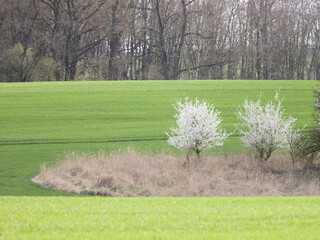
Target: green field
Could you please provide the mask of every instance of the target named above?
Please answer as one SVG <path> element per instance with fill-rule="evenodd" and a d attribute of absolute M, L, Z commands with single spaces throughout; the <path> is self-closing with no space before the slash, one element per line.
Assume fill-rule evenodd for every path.
<path fill-rule="evenodd" d="M 172 106 L 177 98 L 192 97 L 205 98 L 216 106 L 224 119 L 223 126 L 229 131 L 235 130 L 233 124 L 236 121 L 234 111 L 245 98 L 257 99 L 262 91 L 264 101 L 273 99 L 276 90 L 281 88 L 280 92 L 287 112 L 298 118 L 298 125 L 302 127 L 306 122 L 310 127 L 313 123 L 312 112 L 314 101 L 313 91 L 317 86 L 316 81 L 127 81 L 125 82 L 54 82 L 32 83 L 13 83 L 0 85 L 0 195 L 31 196 L 70 195 L 62 192 L 53 191 L 40 187 L 30 182 L 30 178 L 38 173 L 41 164 L 53 161 L 65 153 L 74 151 L 83 152 L 95 152 L 99 150 L 109 151 L 130 146 L 153 152 L 158 152 L 164 149 L 174 151 L 166 142 L 165 132 L 175 125 L 173 115 L 175 111 Z M 238 152 L 242 149 L 238 135 L 234 134 L 218 151 Z"/>
<path fill-rule="evenodd" d="M 57 197 L 0 197 L 0 239 L 78 239 L 192 239 L 279 239 L 302 239 L 315 240 L 320 238 L 320 199 L 311 197 L 275 198 L 103 198 L 99 197 L 83 198 Z"/>
<path fill-rule="evenodd" d="M 173 105 L 177 98 L 192 97 L 205 98 L 220 110 L 224 119 L 223 126 L 229 131 L 234 130 L 235 109 L 247 97 L 256 99 L 261 92 L 263 101 L 271 100 L 279 88 L 287 112 L 298 118 L 298 126 L 313 125 L 312 112 L 314 101 L 313 90 L 318 87 L 315 81 L 128 81 L 126 82 L 90 82 L 22 83 L 0 84 L 0 196 L 0 239 L 320 239 L 320 199 L 313 197 L 269 198 L 125 198 L 77 197 L 68 193 L 46 189 L 30 182 L 30 178 L 38 173 L 42 163 L 52 162 L 70 152 L 95 152 L 99 150 L 109 151 L 130 146 L 155 153 L 165 150 L 178 153 L 167 145 L 165 132 L 175 125 Z M 238 135 L 234 134 L 224 146 L 212 152 L 238 152 L 243 150 Z"/>

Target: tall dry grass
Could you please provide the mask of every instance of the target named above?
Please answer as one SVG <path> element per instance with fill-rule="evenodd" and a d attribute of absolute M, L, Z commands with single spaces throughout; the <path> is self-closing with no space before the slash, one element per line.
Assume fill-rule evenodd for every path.
<path fill-rule="evenodd" d="M 89 194 L 107 196 L 274 196 L 297 195 L 320 195 L 320 182 L 318 172 L 307 172 L 292 168 L 290 164 L 290 159 L 286 156 L 278 155 L 265 164 L 257 161 L 249 154 L 216 156 L 203 156 L 200 162 L 196 162 L 196 158 L 191 162 L 191 166 L 186 166 L 185 156 L 176 157 L 165 154 L 154 156 L 140 153 L 132 149 L 126 151 L 109 154 L 100 153 L 96 155 L 76 154 L 67 155 L 63 160 L 52 166 L 42 166 L 39 174 L 32 179 L 33 182 L 57 189 L 79 194 Z"/>

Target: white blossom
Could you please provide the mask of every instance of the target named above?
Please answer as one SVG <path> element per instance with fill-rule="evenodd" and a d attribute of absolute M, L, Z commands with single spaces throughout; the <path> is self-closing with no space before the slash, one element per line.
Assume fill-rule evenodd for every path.
<path fill-rule="evenodd" d="M 245 146 L 248 146 L 259 154 L 260 159 L 267 160 L 276 149 L 288 149 L 289 139 L 291 137 L 295 137 L 295 123 L 296 119 L 291 116 L 285 117 L 284 114 L 284 109 L 282 109 L 282 103 L 279 99 L 276 93 L 274 101 L 269 101 L 266 105 L 262 106 L 260 97 L 257 102 L 245 100 L 240 110 L 236 112 L 236 114 L 241 123 L 236 125 L 241 135 L 241 139 Z"/>
<path fill-rule="evenodd" d="M 171 128 L 171 134 L 166 133 L 168 136 L 168 143 L 173 146 L 179 149 L 184 149 L 196 152 L 198 156 L 203 150 L 223 145 L 223 141 L 232 133 L 228 133 L 222 129 L 220 125 L 222 121 L 219 110 L 218 112 L 213 105 L 209 105 L 206 100 L 199 101 L 196 97 L 194 103 L 187 98 L 186 97 L 185 102 L 177 101 L 177 104 L 174 106 L 178 113 L 174 117 L 176 118 L 177 128 Z"/>

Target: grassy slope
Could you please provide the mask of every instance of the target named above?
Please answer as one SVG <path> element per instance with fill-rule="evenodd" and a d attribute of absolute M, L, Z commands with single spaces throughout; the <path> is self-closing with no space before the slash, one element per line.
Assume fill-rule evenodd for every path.
<path fill-rule="evenodd" d="M 276 90 L 281 89 L 281 94 L 284 98 L 284 104 L 289 113 L 298 118 L 298 125 L 302 126 L 305 122 L 312 126 L 312 119 L 311 114 L 314 101 L 312 91 L 316 86 L 316 82 L 310 81 L 140 81 L 128 82 L 93 82 L 25 83 L 0 84 L 0 195 L 69 195 L 64 193 L 47 190 L 30 183 L 29 178 L 38 172 L 41 163 L 53 161 L 64 152 L 77 151 L 97 151 L 101 149 L 107 151 L 128 146 L 128 145 L 157 151 L 168 147 L 165 141 L 166 137 L 164 132 L 169 130 L 174 124 L 173 116 L 174 112 L 172 105 L 177 98 L 192 97 L 206 98 L 220 110 L 224 119 L 224 127 L 230 131 L 234 129 L 233 124 L 235 120 L 234 109 L 247 97 L 256 99 L 258 94 L 263 91 L 263 100 L 272 99 Z M 221 150 L 239 151 L 241 147 L 237 136 L 233 136 Z"/>
<path fill-rule="evenodd" d="M 119 239 L 263 239 L 320 239 L 320 199 L 308 197 L 282 198 L 96 198 L 64 198 L 56 197 L 50 198 L 34 197 L 30 198 L 24 197 L 0 197 L 0 239 Z"/>

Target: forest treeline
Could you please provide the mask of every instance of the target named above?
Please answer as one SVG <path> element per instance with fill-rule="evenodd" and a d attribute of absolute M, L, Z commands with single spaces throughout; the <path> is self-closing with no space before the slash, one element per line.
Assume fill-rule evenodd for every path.
<path fill-rule="evenodd" d="M 0 0 L 0 81 L 5 82 L 92 80 L 178 79 L 320 79 L 320 1 L 314 0 L 136 0 Z"/>

